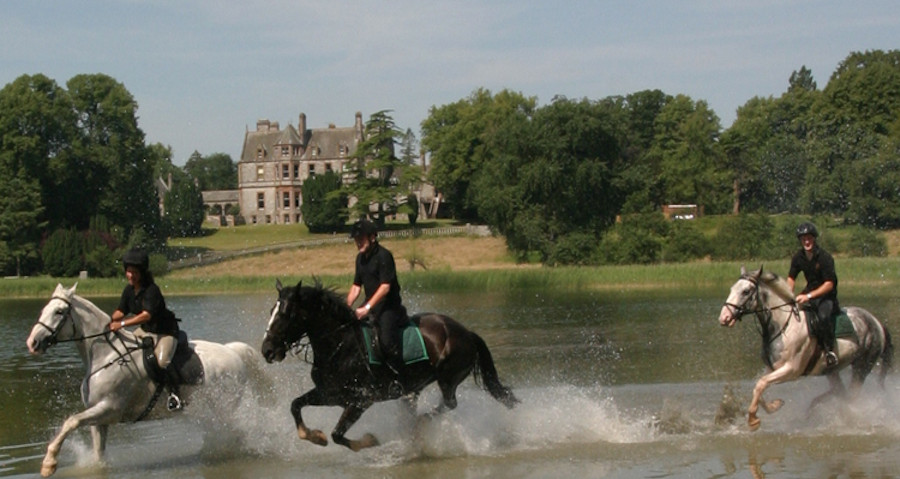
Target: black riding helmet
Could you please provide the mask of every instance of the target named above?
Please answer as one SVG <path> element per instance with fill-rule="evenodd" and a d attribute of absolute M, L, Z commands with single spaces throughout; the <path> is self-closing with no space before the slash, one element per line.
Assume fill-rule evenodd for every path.
<path fill-rule="evenodd" d="M 807 222 L 803 222 L 797 227 L 796 234 L 798 238 L 803 235 L 810 234 L 817 239 L 818 233 L 817 229 L 813 223 Z"/>
<path fill-rule="evenodd" d="M 128 251 L 124 254 L 122 260 L 123 268 L 127 268 L 129 266 L 136 266 L 141 272 L 146 273 L 149 269 L 149 256 L 144 250 L 134 248 Z"/>
<path fill-rule="evenodd" d="M 377 229 L 375 225 L 371 222 L 365 219 L 361 219 L 354 223 L 351 227 L 350 233 L 350 237 L 355 239 L 361 236 L 366 236 L 377 235 Z"/>

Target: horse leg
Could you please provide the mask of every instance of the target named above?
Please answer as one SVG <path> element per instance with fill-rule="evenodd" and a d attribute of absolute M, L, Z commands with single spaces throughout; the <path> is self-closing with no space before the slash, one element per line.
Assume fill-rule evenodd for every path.
<path fill-rule="evenodd" d="M 748 425 L 751 431 L 757 430 L 760 426 L 761 422 L 757 415 L 758 408 L 761 404 L 767 413 L 775 412 L 783 405 L 783 401 L 779 399 L 771 402 L 767 402 L 762 398 L 763 393 L 771 384 L 775 384 L 786 381 L 795 373 L 788 363 L 783 366 L 760 378 L 755 385 L 751 402 L 748 408 Z"/>
<path fill-rule="evenodd" d="M 63 443 L 69 434 L 84 423 L 93 424 L 100 422 L 106 422 L 102 420 L 110 411 L 101 403 L 69 417 L 64 422 L 59 432 L 48 445 L 46 455 L 42 462 L 41 473 L 42 477 L 48 477 L 54 474 L 56 471 L 58 463 L 57 457 L 61 449 Z M 95 452 L 97 449 L 97 444 L 95 443 Z"/>
<path fill-rule="evenodd" d="M 361 406 L 352 405 L 345 408 L 341 417 L 332 433 L 332 439 L 334 443 L 342 445 L 356 452 L 366 448 L 377 446 L 379 443 L 376 437 L 369 433 L 364 434 L 362 438 L 358 440 L 352 440 L 345 437 L 345 434 L 349 429 L 361 416 L 369 405 Z"/>
<path fill-rule="evenodd" d="M 448 410 L 454 410 L 457 406 L 456 391 L 458 386 L 462 379 L 454 380 L 438 379 L 438 385 L 442 393 L 442 402 L 426 416 L 432 417 L 438 415 Z"/>
<path fill-rule="evenodd" d="M 809 413 L 823 401 L 831 396 L 835 395 L 841 397 L 845 396 L 846 390 L 838 372 L 835 371 L 827 375 L 827 377 L 831 386 L 829 390 L 813 399 L 807 411 L 807 417 Z"/>
<path fill-rule="evenodd" d="M 100 462 L 104 459 L 108 429 L 108 425 L 104 424 L 102 425 L 97 425 L 91 426 L 91 431 L 93 447 L 96 460 Z"/>
<path fill-rule="evenodd" d="M 295 420 L 298 436 L 302 440 L 307 440 L 317 445 L 326 446 L 328 443 L 326 436 L 321 430 L 311 430 L 304 424 L 301 413 L 301 409 L 305 406 L 310 405 L 321 405 L 322 396 L 317 389 L 314 389 L 295 399 L 292 403 L 291 408 L 291 412 Z"/>

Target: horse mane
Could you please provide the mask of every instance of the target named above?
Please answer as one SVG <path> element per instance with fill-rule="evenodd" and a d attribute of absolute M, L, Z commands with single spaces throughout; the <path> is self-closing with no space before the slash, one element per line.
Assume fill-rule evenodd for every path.
<path fill-rule="evenodd" d="M 88 310 L 92 315 L 101 319 L 103 324 L 109 323 L 109 314 L 104 311 L 91 301 L 75 293 L 77 283 L 68 289 L 59 284 L 54 292 L 52 297 L 59 297 L 78 307 Z"/>
<path fill-rule="evenodd" d="M 766 284 L 772 292 L 779 296 L 781 300 L 788 302 L 794 300 L 795 296 L 788 284 L 786 280 L 774 273 L 766 271 L 761 275 L 760 280 Z"/>
<path fill-rule="evenodd" d="M 356 319 L 352 309 L 346 303 L 345 298 L 341 295 L 332 287 L 326 287 L 315 277 L 313 286 L 304 286 L 300 285 L 295 294 L 297 294 L 301 300 L 301 304 L 317 304 L 321 309 L 323 314 L 327 317 L 333 318 L 337 320 L 341 323 L 354 323 Z"/>

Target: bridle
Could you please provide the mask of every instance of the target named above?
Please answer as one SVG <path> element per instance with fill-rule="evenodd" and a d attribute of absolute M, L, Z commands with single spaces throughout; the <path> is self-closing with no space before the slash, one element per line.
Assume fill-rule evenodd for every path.
<path fill-rule="evenodd" d="M 80 342 L 99 337 L 104 337 L 109 345 L 117 354 L 118 358 L 111 361 L 91 372 L 88 376 L 89 377 L 115 364 L 122 364 L 129 361 L 129 356 L 135 351 L 143 348 L 138 345 L 131 347 L 125 344 L 125 340 L 121 335 L 115 334 L 123 343 L 125 347 L 125 352 L 120 351 L 113 343 L 110 337 L 111 331 L 107 328 L 98 333 L 87 335 L 76 336 L 77 330 L 72 314 L 72 303 L 65 297 L 54 295 L 51 300 L 56 299 L 61 301 L 67 305 L 66 309 L 64 313 L 58 310 L 55 314 L 62 314 L 63 317 L 55 328 L 51 327 L 39 320 L 37 324 L 43 327 L 50 333 L 49 337 L 45 340 L 47 348 L 59 343 L 72 342 Z M 71 325 L 72 333 L 72 337 L 67 339 L 59 339 L 58 336 L 67 323 Z"/>
<path fill-rule="evenodd" d="M 744 303 L 739 305 L 725 301 L 724 306 L 728 308 L 732 315 L 737 321 L 741 321 L 743 317 L 749 314 L 753 314 L 757 317 L 761 335 L 767 344 L 771 343 L 785 332 L 791 322 L 789 318 L 780 329 L 779 331 L 770 337 L 769 329 L 773 320 L 773 316 L 772 311 L 783 308 L 786 306 L 791 306 L 792 317 L 796 313 L 799 317 L 799 311 L 796 305 L 796 301 L 790 301 L 779 305 L 768 307 L 763 307 L 763 303 L 760 292 L 760 284 L 758 276 L 744 274 L 740 279 L 749 281 L 754 286 L 753 293 Z M 745 307 L 753 300 L 756 304 L 756 308 L 752 309 Z"/>
<path fill-rule="evenodd" d="M 312 365 L 315 362 L 309 359 L 309 355 L 312 349 L 308 331 L 302 333 L 293 341 L 283 340 L 277 341 L 271 332 L 271 329 L 277 316 L 281 316 L 283 321 L 291 321 L 293 317 L 289 312 L 289 300 L 283 300 L 279 298 L 273 308 L 273 312 L 266 330 L 264 338 L 274 343 L 278 342 L 282 345 L 295 356 L 304 355 L 304 362 Z M 331 336 L 337 336 L 341 334 L 343 330 L 351 326 L 351 322 L 341 325 L 325 334 L 320 336 L 324 338 Z M 333 350 L 332 357 L 328 359 L 330 361 L 340 350 L 345 340 L 341 339 Z"/>

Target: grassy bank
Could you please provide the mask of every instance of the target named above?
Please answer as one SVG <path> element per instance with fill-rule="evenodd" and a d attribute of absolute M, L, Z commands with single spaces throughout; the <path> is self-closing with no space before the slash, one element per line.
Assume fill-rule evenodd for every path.
<path fill-rule="evenodd" d="M 400 271 L 401 282 L 407 290 L 428 291 L 497 291 L 519 289 L 577 291 L 604 290 L 683 290 L 721 288 L 723 292 L 738 278 L 741 262 L 695 262 L 674 264 L 590 267 L 533 268 L 496 268 L 481 270 L 452 271 L 448 270 L 424 271 Z M 167 295 L 222 294 L 273 292 L 276 277 L 286 284 L 292 284 L 299 280 L 312 281 L 312 275 L 265 275 L 231 276 L 227 275 L 196 275 L 188 277 L 164 276 L 156 280 Z M 841 258 L 838 265 L 841 291 L 892 290 L 900 287 L 900 257 L 883 258 Z M 4 298 L 48 298 L 59 281 L 69 287 L 75 279 L 31 278 L 7 279 L 0 281 L 0 295 Z M 125 282 L 121 279 L 86 279 L 78 282 L 78 292 L 85 296 L 114 296 L 119 294 Z M 351 279 L 350 274 L 325 274 L 317 276 L 324 284 L 345 290 Z M 766 263 L 765 268 L 786 275 L 788 262 Z M 758 263 L 747 266 L 758 268 Z"/>

